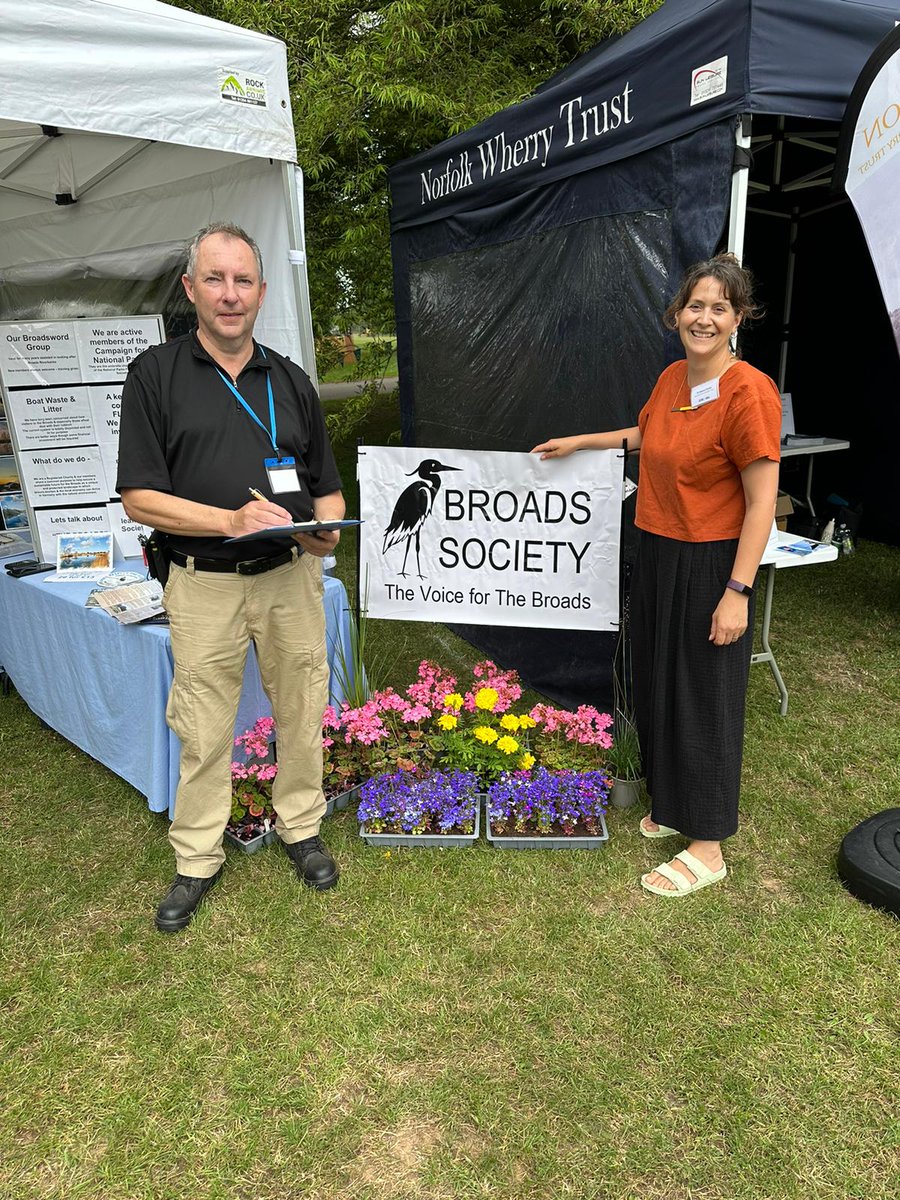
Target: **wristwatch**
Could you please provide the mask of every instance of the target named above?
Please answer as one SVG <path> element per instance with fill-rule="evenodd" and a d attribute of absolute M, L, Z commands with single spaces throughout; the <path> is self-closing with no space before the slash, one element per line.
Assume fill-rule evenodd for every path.
<path fill-rule="evenodd" d="M 754 590 L 752 586 L 746 585 L 735 579 L 729 579 L 726 585 L 726 587 L 735 591 L 742 595 L 749 597 L 753 595 Z"/>

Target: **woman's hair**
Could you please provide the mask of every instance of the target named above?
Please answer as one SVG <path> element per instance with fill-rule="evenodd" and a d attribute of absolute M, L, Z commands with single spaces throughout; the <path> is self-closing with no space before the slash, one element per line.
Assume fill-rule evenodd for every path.
<path fill-rule="evenodd" d="M 687 304 L 693 291 L 700 281 L 706 278 L 712 278 L 721 284 L 726 298 L 744 322 L 755 319 L 763 312 L 753 301 L 753 279 L 749 271 L 742 267 L 735 255 L 729 252 L 717 254 L 709 260 L 697 263 L 690 267 L 684 276 L 677 293 L 663 314 L 663 322 L 667 329 L 675 329 L 677 325 L 676 316 Z"/>

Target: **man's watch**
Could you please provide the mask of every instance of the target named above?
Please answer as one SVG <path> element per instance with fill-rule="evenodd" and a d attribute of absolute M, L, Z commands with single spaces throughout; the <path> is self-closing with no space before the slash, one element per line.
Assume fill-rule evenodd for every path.
<path fill-rule="evenodd" d="M 752 586 L 746 585 L 735 579 L 729 579 L 726 585 L 726 587 L 735 591 L 742 595 L 749 597 L 753 595 L 754 590 Z"/>

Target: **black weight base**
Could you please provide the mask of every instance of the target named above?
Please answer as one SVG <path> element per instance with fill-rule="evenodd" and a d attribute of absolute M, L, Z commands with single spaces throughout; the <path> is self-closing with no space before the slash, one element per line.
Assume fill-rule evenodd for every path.
<path fill-rule="evenodd" d="M 900 917 L 900 808 L 892 808 L 869 818 L 849 832 L 843 840 L 837 858 L 838 874 L 848 890 L 862 900 Z"/>

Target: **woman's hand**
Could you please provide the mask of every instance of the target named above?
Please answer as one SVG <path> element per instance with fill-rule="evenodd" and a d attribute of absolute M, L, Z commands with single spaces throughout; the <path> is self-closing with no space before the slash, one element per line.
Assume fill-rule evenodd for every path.
<path fill-rule="evenodd" d="M 540 453 L 542 460 L 553 458 L 563 458 L 581 448 L 582 440 L 579 435 L 559 438 L 551 439 L 534 447 L 530 453 Z"/>
<path fill-rule="evenodd" d="M 748 625 L 748 617 L 749 599 L 733 589 L 726 589 L 712 616 L 711 629 L 709 640 L 719 647 L 734 643 L 745 633 Z"/>

